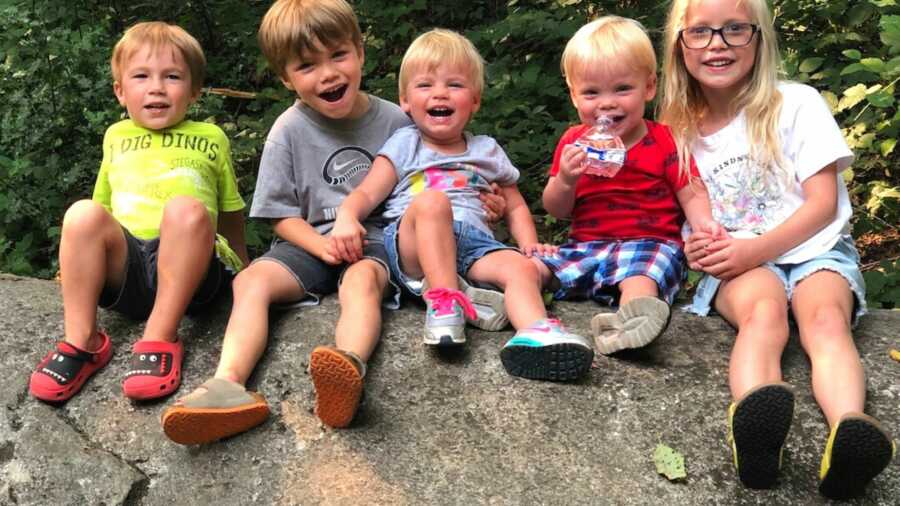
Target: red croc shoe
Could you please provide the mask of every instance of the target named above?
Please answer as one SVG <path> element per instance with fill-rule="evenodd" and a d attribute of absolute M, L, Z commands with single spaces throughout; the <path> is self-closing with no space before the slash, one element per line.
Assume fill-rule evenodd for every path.
<path fill-rule="evenodd" d="M 140 340 L 132 346 L 132 355 L 131 366 L 123 383 L 123 391 L 126 396 L 135 400 L 145 400 L 158 398 L 166 396 L 177 390 L 181 380 L 181 366 L 183 354 L 183 346 L 180 339 L 174 342 Z"/>
<path fill-rule="evenodd" d="M 103 342 L 97 352 L 88 352 L 63 341 L 58 343 L 55 348 L 44 357 L 30 377 L 29 390 L 31 395 L 38 399 L 48 402 L 62 402 L 68 400 L 78 392 L 89 378 L 108 363 L 112 356 L 112 348 L 110 338 L 103 331 L 97 331 Z"/>

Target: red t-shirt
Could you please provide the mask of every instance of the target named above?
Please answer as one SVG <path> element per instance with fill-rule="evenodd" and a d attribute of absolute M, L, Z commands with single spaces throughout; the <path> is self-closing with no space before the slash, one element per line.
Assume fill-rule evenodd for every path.
<path fill-rule="evenodd" d="M 576 184 L 570 239 L 575 242 L 651 238 L 682 242 L 680 231 L 685 218 L 676 197 L 676 192 L 688 184 L 688 178 L 679 174 L 677 149 L 669 127 L 645 119 L 648 132 L 644 137 L 628 150 L 625 163 L 621 170 L 612 178 L 583 175 Z M 568 129 L 561 138 L 554 154 L 550 176 L 556 176 L 559 171 L 559 163 L 564 145 L 572 143 L 590 127 L 578 125 Z M 692 177 L 700 177 L 692 158 L 690 169 Z"/>

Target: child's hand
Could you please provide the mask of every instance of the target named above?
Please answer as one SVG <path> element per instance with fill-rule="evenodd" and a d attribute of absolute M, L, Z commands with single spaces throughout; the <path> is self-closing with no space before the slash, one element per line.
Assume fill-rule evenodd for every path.
<path fill-rule="evenodd" d="M 520 251 L 527 257 L 540 256 L 553 256 L 557 254 L 559 250 L 559 246 L 541 243 L 535 243 L 520 247 Z"/>
<path fill-rule="evenodd" d="M 507 203 L 505 199 L 500 193 L 500 187 L 495 183 L 491 183 L 491 192 L 482 191 L 479 196 L 484 210 L 486 214 L 487 221 L 492 225 L 501 220 L 505 214 Z"/>
<path fill-rule="evenodd" d="M 582 148 L 570 144 L 563 147 L 563 149 L 560 160 L 560 168 L 557 177 L 561 179 L 567 186 L 574 186 L 577 181 L 584 172 L 586 168 L 587 155 Z"/>
<path fill-rule="evenodd" d="M 713 240 L 718 240 L 725 239 L 729 237 L 727 230 L 720 224 L 713 220 L 709 220 L 701 225 L 700 230 L 708 233 Z"/>
<path fill-rule="evenodd" d="M 724 280 L 730 280 L 763 263 L 759 250 L 759 242 L 757 238 L 747 239 L 729 238 L 713 241 L 705 247 L 706 255 L 697 261 L 703 271 L 717 278 Z"/>
<path fill-rule="evenodd" d="M 712 243 L 715 239 L 708 231 L 693 231 L 687 238 L 683 248 L 688 264 L 689 269 L 697 271 L 702 271 L 703 267 L 698 261 L 703 258 L 708 254 L 707 250 L 707 246 Z"/>
<path fill-rule="evenodd" d="M 339 265 L 343 262 L 338 255 L 336 250 L 330 238 L 325 238 L 325 243 L 322 251 L 319 256 L 322 261 L 330 265 Z"/>
<path fill-rule="evenodd" d="M 363 247 L 365 243 L 366 230 L 359 221 L 353 218 L 349 218 L 339 214 L 330 235 L 330 246 L 329 251 L 342 261 L 352 263 L 360 260 L 363 256 Z"/>

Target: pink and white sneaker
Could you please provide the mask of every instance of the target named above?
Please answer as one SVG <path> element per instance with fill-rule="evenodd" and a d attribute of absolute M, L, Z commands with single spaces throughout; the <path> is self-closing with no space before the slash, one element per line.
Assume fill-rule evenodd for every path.
<path fill-rule="evenodd" d="M 467 318 L 474 319 L 478 316 L 472 304 L 462 291 L 445 288 L 433 288 L 426 291 L 423 295 L 427 305 L 426 318 L 423 339 L 425 344 L 442 347 L 460 346 L 466 343 L 465 327 Z"/>

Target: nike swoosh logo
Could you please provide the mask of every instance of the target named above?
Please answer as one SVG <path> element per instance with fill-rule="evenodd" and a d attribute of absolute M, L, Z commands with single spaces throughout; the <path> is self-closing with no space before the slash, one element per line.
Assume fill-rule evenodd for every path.
<path fill-rule="evenodd" d="M 355 160 L 350 160 L 343 163 L 338 164 L 340 163 L 334 162 L 332 165 L 335 170 L 339 172 L 342 171 L 351 165 L 355 164 L 358 162 Z"/>

